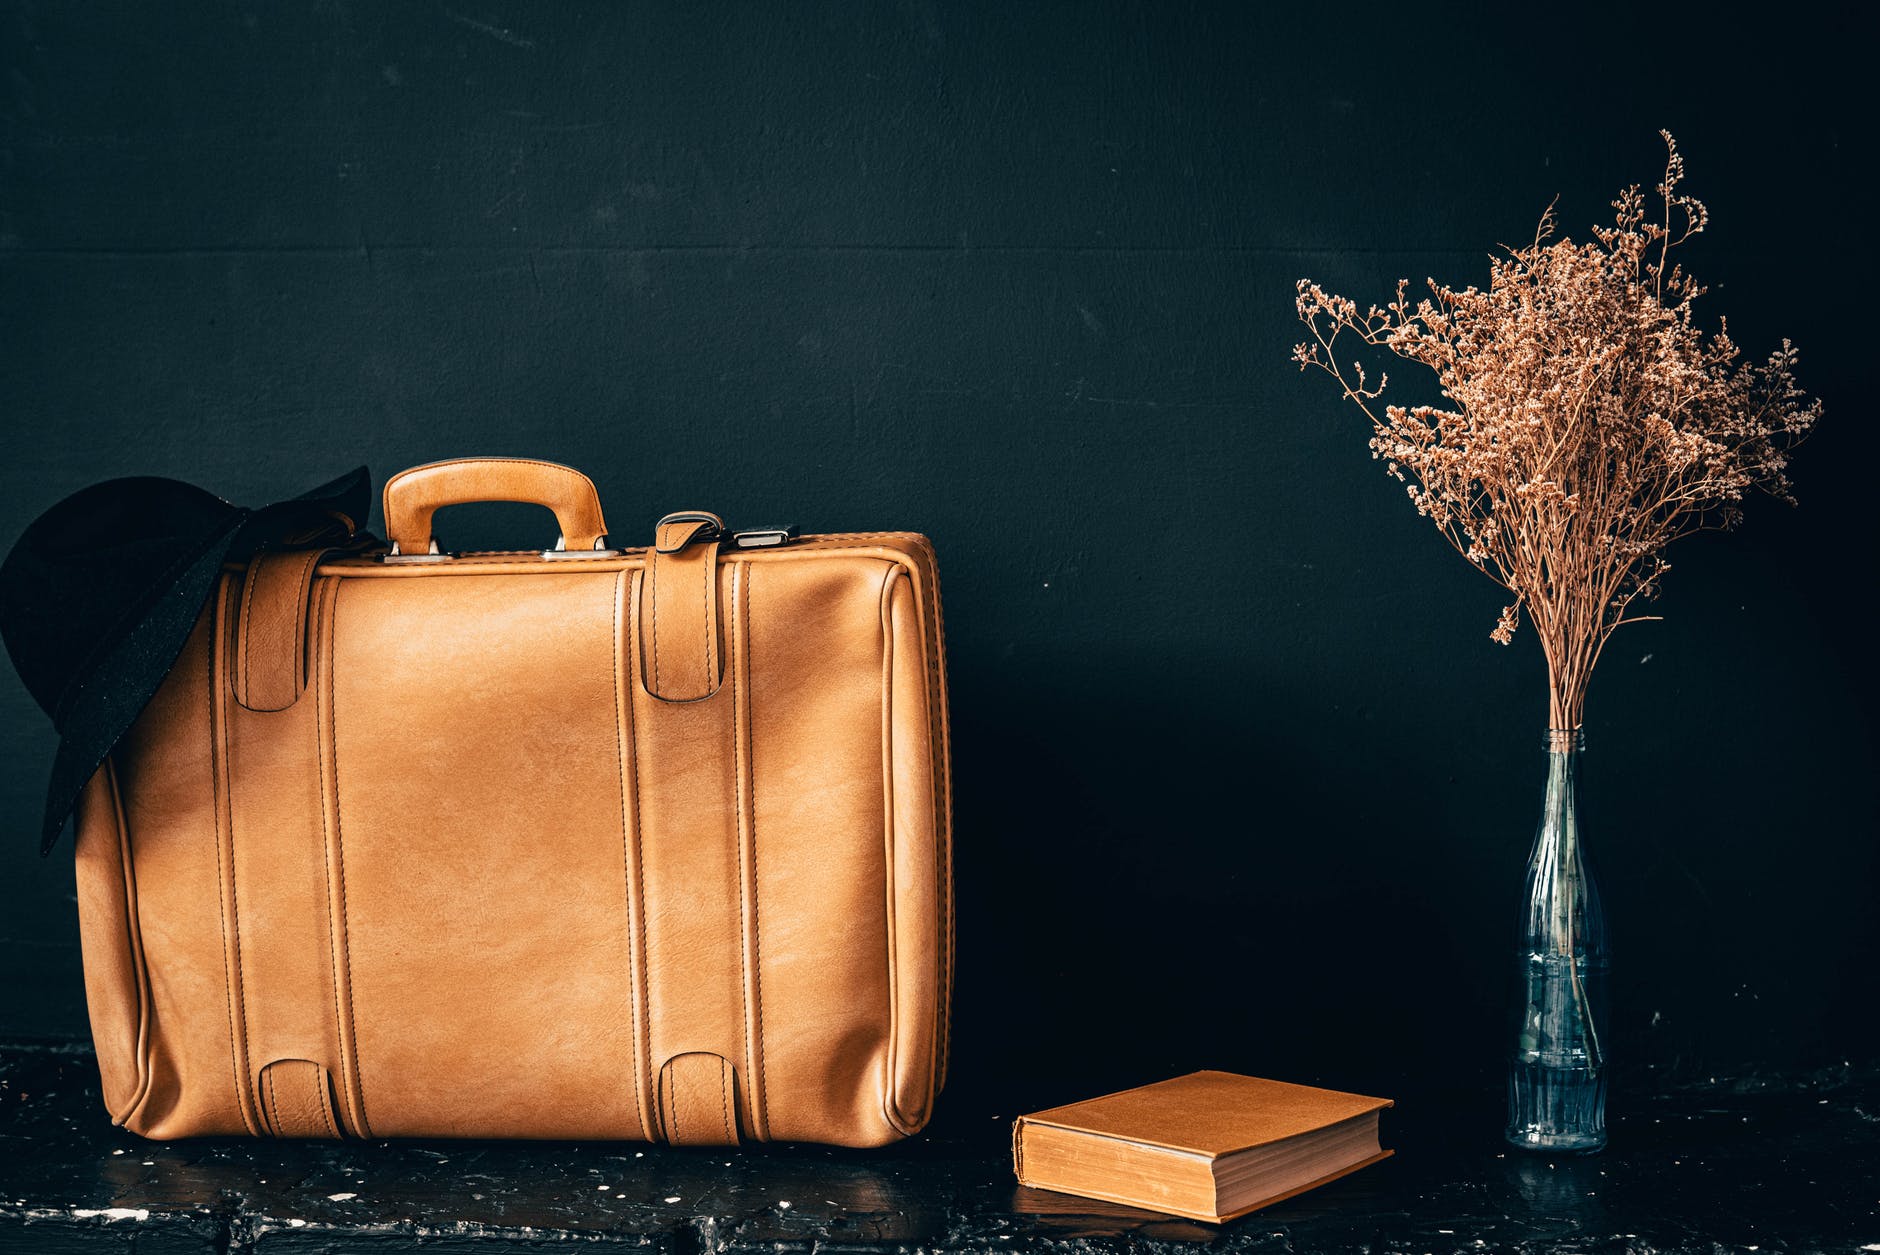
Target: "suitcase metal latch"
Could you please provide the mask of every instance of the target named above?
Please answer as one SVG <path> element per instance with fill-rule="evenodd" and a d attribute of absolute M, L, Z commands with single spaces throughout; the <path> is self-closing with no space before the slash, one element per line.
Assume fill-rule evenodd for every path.
<path fill-rule="evenodd" d="M 733 549 L 756 549 L 782 546 L 797 538 L 798 530 L 795 525 L 744 530 L 732 533 L 729 539 Z"/>

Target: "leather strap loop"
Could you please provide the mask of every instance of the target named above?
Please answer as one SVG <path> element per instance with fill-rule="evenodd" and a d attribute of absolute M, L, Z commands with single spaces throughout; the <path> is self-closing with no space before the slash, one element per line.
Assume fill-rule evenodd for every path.
<path fill-rule="evenodd" d="M 343 1135 L 334 1114 L 330 1081 L 327 1070 L 317 1063 L 299 1059 L 274 1060 L 261 1070 L 258 1078 L 259 1104 L 267 1131 L 276 1138 L 340 1140 Z"/>
<path fill-rule="evenodd" d="M 231 670 L 235 698 L 246 709 L 268 712 L 285 710 L 297 700 L 305 685 L 309 591 L 317 565 L 328 549 L 260 550 L 251 559 L 242 581 Z"/>
<path fill-rule="evenodd" d="M 443 506 L 484 501 L 508 501 L 538 504 L 554 511 L 566 551 L 590 551 L 603 546 L 607 532 L 597 493 L 591 479 L 572 468 L 555 463 L 525 459 L 485 458 L 443 461 L 412 468 L 393 476 L 384 486 L 383 500 L 387 537 L 398 555 L 424 555 L 432 550 L 434 513 Z"/>
<path fill-rule="evenodd" d="M 661 1068 L 659 1103 L 664 1140 L 674 1146 L 739 1146 L 737 1099 L 734 1068 L 722 1056 L 708 1052 L 690 1052 L 674 1056 Z"/>
<path fill-rule="evenodd" d="M 648 604 L 642 611 L 647 645 L 642 669 L 648 693 L 670 703 L 695 701 L 711 696 L 720 684 L 723 663 L 719 632 L 717 563 L 722 523 L 714 516 L 699 511 L 667 516 L 657 527 L 645 585 Z"/>
<path fill-rule="evenodd" d="M 666 555 L 676 554 L 698 541 L 715 541 L 721 539 L 724 528 L 722 521 L 715 515 L 704 512 L 683 511 L 665 516 L 656 525 L 655 553 Z"/>

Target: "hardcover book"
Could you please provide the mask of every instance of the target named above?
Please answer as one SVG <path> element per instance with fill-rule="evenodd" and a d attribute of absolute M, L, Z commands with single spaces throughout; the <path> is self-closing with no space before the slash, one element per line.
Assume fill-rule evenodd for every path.
<path fill-rule="evenodd" d="M 1393 1154 L 1379 1146 L 1379 1116 L 1389 1100 L 1215 1071 L 1203 1071 L 1018 1118 L 1014 1127 L 1014 1165 L 1020 1185 L 1104 1200 L 1215 1223 L 1231 1220 L 1346 1175 Z"/>

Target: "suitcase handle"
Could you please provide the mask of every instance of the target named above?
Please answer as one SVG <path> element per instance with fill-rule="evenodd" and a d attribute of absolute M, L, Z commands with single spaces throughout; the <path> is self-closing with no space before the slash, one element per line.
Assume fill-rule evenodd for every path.
<path fill-rule="evenodd" d="M 382 492 L 386 529 L 392 555 L 418 557 L 438 552 L 432 526 L 434 513 L 443 506 L 488 501 L 535 503 L 554 511 L 562 536 L 554 550 L 572 555 L 606 550 L 606 528 L 596 489 L 589 478 L 568 466 L 537 460 L 509 458 L 468 458 L 442 461 L 407 469 L 387 481 Z"/>

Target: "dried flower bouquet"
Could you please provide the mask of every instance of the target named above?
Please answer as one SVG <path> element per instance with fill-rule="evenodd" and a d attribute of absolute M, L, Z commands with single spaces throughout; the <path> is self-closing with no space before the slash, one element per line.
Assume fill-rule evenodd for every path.
<path fill-rule="evenodd" d="M 1592 242 L 1555 239 L 1552 208 L 1543 215 L 1532 243 L 1491 259 L 1489 287 L 1456 289 L 1428 280 L 1429 296 L 1411 302 L 1406 280 L 1386 306 L 1366 309 L 1307 280 L 1298 283 L 1297 312 L 1312 337 L 1293 352 L 1298 365 L 1326 370 L 1372 422 L 1371 450 L 1407 488 L 1412 503 L 1465 558 L 1513 595 L 1490 635 L 1507 644 L 1524 610 L 1539 637 L 1549 670 L 1551 728 L 1580 728 L 1589 677 L 1614 629 L 1644 618 L 1633 606 L 1656 595 L 1668 566 L 1662 554 L 1669 542 L 1694 531 L 1734 526 L 1744 497 L 1757 488 L 1791 501 L 1787 454 L 1821 415 L 1795 382 L 1796 349 L 1787 341 L 1761 365 L 1743 363 L 1725 325 L 1708 334 L 1696 323 L 1696 303 L 1705 290 L 1673 260 L 1673 250 L 1706 228 L 1704 204 L 1679 190 L 1684 166 L 1671 134 L 1662 131 L 1669 159 L 1650 212 L 1637 184 L 1617 196 L 1613 225 L 1594 229 Z M 1361 362 L 1338 360 L 1339 339 L 1345 337 L 1430 369 L 1444 405 L 1379 405 L 1387 376 L 1372 385 Z"/>

